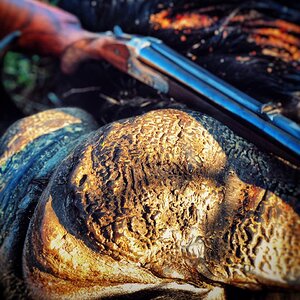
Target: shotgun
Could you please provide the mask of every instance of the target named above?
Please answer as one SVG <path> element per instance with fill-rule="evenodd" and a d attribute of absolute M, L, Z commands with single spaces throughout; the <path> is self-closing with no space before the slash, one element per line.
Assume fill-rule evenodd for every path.
<path fill-rule="evenodd" d="M 166 94 L 180 102 L 184 102 L 192 108 L 213 116 L 240 135 L 268 151 L 287 159 L 299 165 L 300 159 L 300 126 L 296 123 L 281 114 L 275 103 L 264 104 L 237 89 L 191 61 L 164 44 L 161 40 L 150 37 L 133 36 L 123 33 L 119 27 L 115 27 L 114 33 L 106 33 L 115 37 L 121 45 L 116 45 L 110 49 L 115 57 L 110 59 L 110 63 L 114 64 L 118 56 L 122 56 L 125 68 L 121 68 L 119 64 L 115 64 L 116 67 L 160 92 Z M 126 47 L 120 52 L 119 47 Z M 124 57 L 125 49 L 128 51 Z"/>
<path fill-rule="evenodd" d="M 1 0 L 0 5 L 0 27 L 2 31 L 0 35 L 16 32 L 18 37 L 15 43 L 15 48 L 27 52 L 60 57 L 62 70 L 67 73 L 71 73 L 81 61 L 88 59 L 104 59 L 121 71 L 126 73 L 161 93 L 166 94 L 179 102 L 183 102 L 191 108 L 213 116 L 241 136 L 249 140 L 261 148 L 293 163 L 300 166 L 300 126 L 296 123 L 282 115 L 275 103 L 264 104 L 237 89 L 186 58 L 166 45 L 160 40 L 156 38 L 125 34 L 118 25 L 111 31 L 103 33 L 94 33 L 84 30 L 76 17 L 64 11 L 33 0 Z"/>

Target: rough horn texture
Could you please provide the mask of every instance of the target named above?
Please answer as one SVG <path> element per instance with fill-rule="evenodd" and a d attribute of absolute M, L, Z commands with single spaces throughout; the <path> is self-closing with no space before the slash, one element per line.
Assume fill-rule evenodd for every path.
<path fill-rule="evenodd" d="M 47 299 L 119 298 L 123 295 L 130 294 L 132 299 L 153 299 L 157 297 L 161 299 L 221 299 L 226 296 L 224 290 L 229 285 L 253 290 L 282 288 L 286 291 L 300 290 L 300 265 L 299 170 L 261 152 L 253 145 L 236 135 L 224 125 L 210 117 L 204 115 L 176 110 L 161 110 L 148 113 L 142 116 L 113 123 L 91 133 L 78 144 L 56 169 L 39 199 L 28 229 L 22 256 L 23 277 L 32 298 Z"/>
<path fill-rule="evenodd" d="M 19 120 L 10 127 L 0 140 L 0 263 L 1 267 L 0 280 L 2 287 L 9 290 L 5 293 L 8 298 L 12 293 L 10 289 L 11 287 L 18 296 L 25 293 L 21 268 L 23 246 L 29 222 L 39 198 L 49 180 L 50 176 L 57 165 L 74 147 L 80 140 L 81 136 L 96 128 L 96 124 L 88 114 L 81 110 L 69 108 L 50 110 Z"/>

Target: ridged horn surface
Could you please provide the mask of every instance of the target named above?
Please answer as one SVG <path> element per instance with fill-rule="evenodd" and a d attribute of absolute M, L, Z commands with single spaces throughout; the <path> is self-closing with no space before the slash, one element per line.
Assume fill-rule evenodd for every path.
<path fill-rule="evenodd" d="M 35 297 L 59 298 L 102 297 L 133 291 L 136 286 L 167 286 L 171 281 L 175 284 L 188 283 L 200 288 L 210 288 L 206 283 L 217 285 L 233 285 L 250 289 L 273 288 L 300 289 L 300 265 L 299 170 L 260 151 L 253 145 L 236 135 L 224 125 L 210 117 L 196 113 L 173 110 L 161 110 L 148 113 L 142 116 L 112 123 L 92 133 L 58 166 L 40 200 L 29 227 L 24 250 L 23 264 L 26 281 Z"/>
<path fill-rule="evenodd" d="M 84 135 L 95 129 L 96 125 L 92 118 L 85 112 L 79 109 L 67 108 L 69 109 L 56 109 L 42 112 L 18 121 L 10 127 L 0 140 L 0 263 L 1 267 L 0 282 L 5 290 L 4 294 L 6 298 L 15 296 L 20 298 L 25 292 L 22 275 L 22 253 L 29 222 L 40 196 L 49 180 L 50 176 L 61 161 L 71 151 Z"/>

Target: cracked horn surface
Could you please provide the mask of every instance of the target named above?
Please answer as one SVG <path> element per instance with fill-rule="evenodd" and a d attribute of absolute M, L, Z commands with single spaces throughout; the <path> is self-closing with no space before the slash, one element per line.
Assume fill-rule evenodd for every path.
<path fill-rule="evenodd" d="M 142 116 L 111 123 L 92 133 L 58 167 L 40 200 L 32 220 L 25 244 L 24 259 L 25 277 L 34 294 L 39 295 L 46 291 L 55 295 L 74 295 L 80 292 L 95 294 L 108 295 L 104 287 L 127 283 L 137 284 L 165 284 L 169 282 L 188 282 L 201 287 L 204 282 L 259 289 L 265 286 L 300 289 L 300 268 L 299 170 L 263 153 L 214 119 L 200 114 L 175 110 L 162 110 L 148 113 Z"/>

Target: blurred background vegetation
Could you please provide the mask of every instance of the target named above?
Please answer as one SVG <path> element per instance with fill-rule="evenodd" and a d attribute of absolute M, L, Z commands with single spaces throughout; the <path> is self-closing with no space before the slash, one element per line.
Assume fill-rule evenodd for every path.
<path fill-rule="evenodd" d="M 50 99 L 55 100 L 55 96 L 52 94 L 48 95 L 46 91 L 51 85 L 51 74 L 53 74 L 55 68 L 54 65 L 59 65 L 56 61 L 52 59 L 41 57 L 37 55 L 30 56 L 11 51 L 8 51 L 4 57 L 3 61 L 2 76 L 2 81 L 5 89 L 18 107 L 25 114 L 31 114 L 48 108 L 53 106 Z M 53 5 L 57 5 L 60 0 L 39 0 L 43 2 L 51 3 Z"/>
<path fill-rule="evenodd" d="M 26 114 L 30 114 L 47 108 L 52 105 L 45 92 L 45 87 L 49 87 L 51 84 L 51 74 L 54 68 L 50 66 L 57 63 L 48 58 L 42 58 L 38 55 L 28 56 L 18 53 L 9 51 L 5 56 L 3 63 L 3 83 L 6 90 L 20 109 Z"/>

